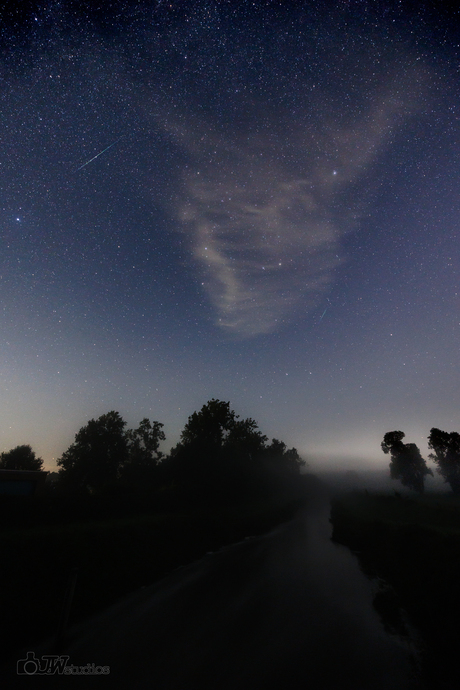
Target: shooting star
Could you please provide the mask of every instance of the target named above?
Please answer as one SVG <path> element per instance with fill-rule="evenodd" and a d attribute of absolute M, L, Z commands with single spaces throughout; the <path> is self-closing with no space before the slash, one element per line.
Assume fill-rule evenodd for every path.
<path fill-rule="evenodd" d="M 327 305 L 318 322 L 319 323 L 321 322 L 326 313 L 328 309 L 331 304 L 329 298 L 326 298 L 329 304 Z"/>
<path fill-rule="evenodd" d="M 122 135 L 121 137 L 107 147 L 92 158 L 86 162 L 74 172 L 78 172 L 104 153 L 120 141 L 125 135 Z"/>

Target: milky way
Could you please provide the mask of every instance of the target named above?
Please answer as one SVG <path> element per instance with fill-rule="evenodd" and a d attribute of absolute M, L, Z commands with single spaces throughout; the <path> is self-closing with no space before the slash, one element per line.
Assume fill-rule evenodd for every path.
<path fill-rule="evenodd" d="M 344 257 L 340 241 L 342 235 L 352 230 L 359 215 L 360 183 L 372 167 L 395 128 L 416 110 L 417 96 L 421 96 L 426 74 L 408 67 L 403 78 L 394 79 L 383 88 L 366 96 L 372 105 L 345 127 L 336 122 L 332 111 L 326 127 L 320 123 L 306 131 L 297 122 L 313 120 L 315 100 L 301 104 L 295 120 L 290 116 L 280 122 L 273 113 L 260 124 L 261 106 L 255 110 L 243 135 L 237 130 L 218 132 L 212 123 L 194 122 L 193 128 L 172 128 L 180 145 L 190 153 L 192 162 L 183 173 L 184 193 L 178 203 L 178 216 L 190 228 L 192 253 L 203 272 L 203 284 L 217 314 L 216 324 L 234 335 L 247 336 L 271 332 L 299 313 L 312 310 L 328 290 L 334 278 L 334 270 Z M 238 106 L 247 118 L 248 104 L 242 99 Z"/>

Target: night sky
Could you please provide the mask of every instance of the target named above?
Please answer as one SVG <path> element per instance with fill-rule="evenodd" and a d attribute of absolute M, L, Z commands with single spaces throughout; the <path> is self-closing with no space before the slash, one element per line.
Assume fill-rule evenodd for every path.
<path fill-rule="evenodd" d="M 189 415 L 213 397 L 228 401 L 238 414 L 256 419 L 262 432 L 295 447 L 313 466 L 389 466 L 379 446 L 386 431 L 400 429 L 427 454 L 426 438 L 432 426 L 460 431 L 459 341 L 460 337 L 460 35 L 458 15 L 443 13 L 441 3 L 359 2 L 174 2 L 48 2 L 3 4 L 0 28 L 1 451 L 28 442 L 50 470 L 87 420 L 116 409 L 132 428 L 145 416 L 165 424 L 166 450 L 176 443 Z"/>

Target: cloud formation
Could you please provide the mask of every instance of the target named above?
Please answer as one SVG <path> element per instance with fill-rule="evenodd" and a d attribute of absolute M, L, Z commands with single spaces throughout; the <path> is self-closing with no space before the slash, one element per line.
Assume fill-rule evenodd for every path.
<path fill-rule="evenodd" d="M 346 118 L 324 120 L 314 119 L 314 107 L 299 109 L 297 115 L 247 114 L 250 109 L 243 100 L 241 107 L 245 114 L 245 125 L 220 127 L 215 123 L 183 117 L 181 123 L 168 121 L 167 129 L 187 153 L 190 164 L 183 168 L 183 192 L 179 196 L 175 210 L 189 236 L 194 260 L 201 273 L 203 286 L 216 312 L 216 324 L 228 333 L 238 337 L 249 337 L 272 332 L 301 309 L 307 313 L 315 307 L 334 280 L 334 270 L 343 259 L 340 240 L 354 225 L 358 214 L 359 188 L 394 131 L 414 110 L 422 75 L 408 72 L 404 83 L 397 79 L 373 95 L 370 107 Z"/>

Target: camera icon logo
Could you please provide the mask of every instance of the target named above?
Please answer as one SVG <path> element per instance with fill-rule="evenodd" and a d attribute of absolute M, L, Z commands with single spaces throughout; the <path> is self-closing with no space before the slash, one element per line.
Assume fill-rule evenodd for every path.
<path fill-rule="evenodd" d="M 66 666 L 69 659 L 69 655 L 45 655 L 40 658 L 36 657 L 33 651 L 28 651 L 25 659 L 17 660 L 17 675 L 47 675 L 62 674 L 66 673 Z"/>
<path fill-rule="evenodd" d="M 34 652 L 28 652 L 25 659 L 18 660 L 17 665 L 17 675 L 33 675 L 41 670 L 39 659 L 35 656 Z"/>

